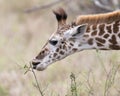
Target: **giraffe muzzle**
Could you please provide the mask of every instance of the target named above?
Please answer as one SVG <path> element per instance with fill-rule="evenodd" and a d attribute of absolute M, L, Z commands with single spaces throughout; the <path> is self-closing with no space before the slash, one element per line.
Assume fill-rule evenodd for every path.
<path fill-rule="evenodd" d="M 38 61 L 33 60 L 32 63 L 32 68 L 35 69 L 36 69 L 37 65 L 41 63 Z"/>
<path fill-rule="evenodd" d="M 42 64 L 41 63 L 41 62 L 35 59 L 33 59 L 32 63 L 31 61 L 32 67 L 32 68 L 36 70 L 41 71 L 45 70 L 47 68 Z"/>

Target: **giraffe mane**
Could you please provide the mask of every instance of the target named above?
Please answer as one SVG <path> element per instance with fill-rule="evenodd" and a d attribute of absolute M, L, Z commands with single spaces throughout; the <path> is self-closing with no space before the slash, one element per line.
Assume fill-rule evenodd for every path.
<path fill-rule="evenodd" d="M 120 11 L 116 11 L 112 12 L 99 14 L 85 15 L 78 16 L 76 20 L 75 21 L 76 25 L 87 23 L 92 24 L 105 23 L 110 23 L 114 21 L 120 20 Z"/>

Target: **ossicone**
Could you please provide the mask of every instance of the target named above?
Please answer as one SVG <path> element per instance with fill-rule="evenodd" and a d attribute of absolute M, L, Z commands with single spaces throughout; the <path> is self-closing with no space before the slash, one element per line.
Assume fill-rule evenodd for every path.
<path fill-rule="evenodd" d="M 57 10 L 53 10 L 53 12 L 55 15 L 58 22 L 58 24 L 66 24 L 67 15 L 64 9 L 62 8 L 58 8 Z"/>

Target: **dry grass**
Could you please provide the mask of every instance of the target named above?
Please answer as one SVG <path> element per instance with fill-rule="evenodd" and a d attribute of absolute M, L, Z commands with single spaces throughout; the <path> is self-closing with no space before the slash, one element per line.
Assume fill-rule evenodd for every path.
<path fill-rule="evenodd" d="M 29 61 L 31 61 L 34 56 L 38 53 L 52 32 L 54 32 L 56 28 L 56 23 L 54 15 L 50 12 L 52 11 L 47 9 L 39 12 L 35 12 L 30 14 L 23 13 L 23 10 L 31 7 L 35 5 L 41 5 L 47 3 L 43 0 L 19 0 L 21 1 L 15 0 L 0 0 L 0 7 L 1 5 L 0 12 L 0 96 L 40 96 L 38 89 L 36 86 L 36 82 L 33 75 L 31 71 L 26 74 L 24 74 L 26 70 L 23 66 L 29 66 Z M 119 51 L 100 51 L 98 52 L 89 50 L 91 51 L 83 51 L 79 53 L 72 55 L 61 61 L 57 62 L 49 67 L 46 71 L 40 72 L 35 71 L 36 76 L 39 83 L 45 96 L 119 96 L 120 92 L 120 85 L 119 87 L 120 79 L 120 58 Z M 71 15 L 70 18 L 74 18 Z M 75 74 L 71 74 L 71 72 L 74 73 Z M 50 8 L 53 9 L 54 7 Z M 59 4 L 64 5 L 65 4 Z"/>

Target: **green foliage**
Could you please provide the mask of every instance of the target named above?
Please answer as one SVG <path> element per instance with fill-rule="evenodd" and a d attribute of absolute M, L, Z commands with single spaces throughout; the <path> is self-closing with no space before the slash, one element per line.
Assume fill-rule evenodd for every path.
<path fill-rule="evenodd" d="M 7 93 L 6 89 L 4 89 L 0 84 L 0 96 L 8 96 L 8 91 Z"/>
<path fill-rule="evenodd" d="M 71 96 L 78 96 L 77 93 L 77 87 L 76 82 L 76 78 L 74 73 L 71 73 L 70 77 L 71 81 Z"/>

